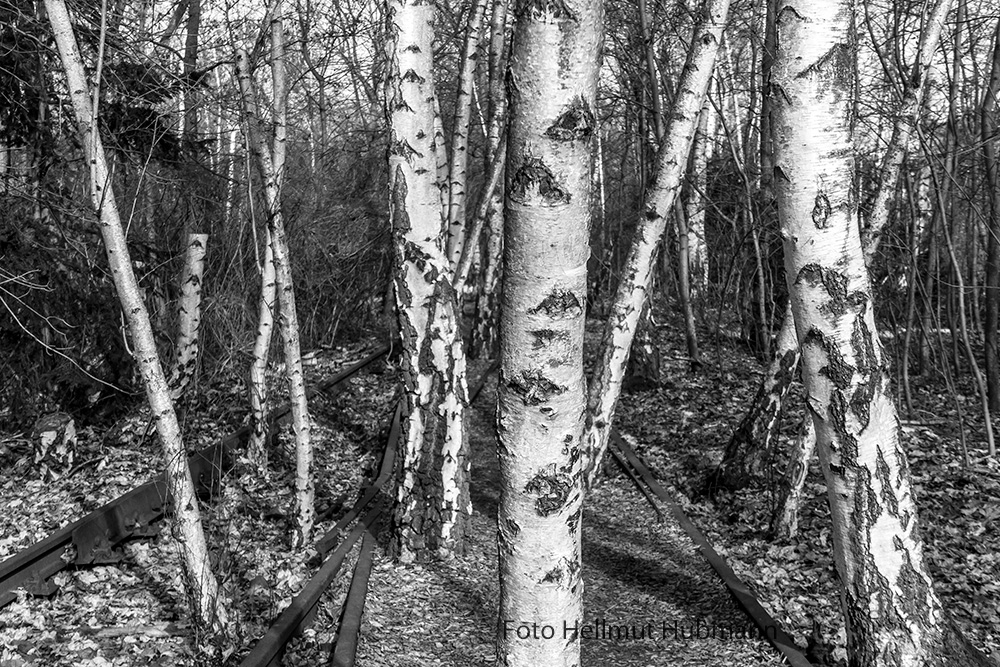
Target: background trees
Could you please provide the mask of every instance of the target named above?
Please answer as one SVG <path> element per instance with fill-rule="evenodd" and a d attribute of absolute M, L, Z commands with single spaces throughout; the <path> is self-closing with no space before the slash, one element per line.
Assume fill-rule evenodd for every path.
<path fill-rule="evenodd" d="M 741 421 L 730 414 L 732 441 L 716 485 L 778 487 L 779 472 L 801 485 L 811 449 L 787 445 L 780 413 L 791 395 L 793 432 L 815 413 L 815 433 L 831 490 L 849 495 L 851 508 L 832 495 L 838 553 L 853 615 L 880 599 L 897 606 L 921 594 L 929 580 L 911 524 L 911 497 L 893 421 L 942 389 L 955 407 L 964 466 L 995 452 L 991 420 L 1000 404 L 996 353 L 998 258 L 997 111 L 1000 23 L 988 2 L 884 2 L 844 3 L 814 45 L 812 77 L 833 66 L 825 93 L 793 90 L 804 82 L 789 66 L 797 16 L 813 9 L 790 2 L 558 2 L 509 7 L 507 2 L 269 2 L 265 8 L 203 1 L 70 2 L 72 20 L 57 18 L 57 3 L 0 0 L 0 235 L 4 357 L 0 418 L 7 429 L 26 429 L 35 417 L 59 408 L 104 429 L 132 408 L 141 387 L 148 394 L 170 462 L 182 461 L 184 419 L 204 407 L 206 377 L 241 386 L 250 366 L 255 461 L 267 466 L 265 371 L 277 308 L 295 412 L 299 541 L 308 545 L 314 503 L 301 351 L 397 331 L 402 342 L 401 377 L 407 403 L 407 439 L 395 512 L 397 552 L 404 560 L 460 557 L 469 509 L 466 358 L 494 356 L 500 330 L 500 463 L 507 487 L 499 505 L 505 615 L 548 604 L 567 618 L 579 617 L 580 476 L 594 484 L 633 352 L 632 375 L 654 388 L 662 379 L 655 364 L 658 329 L 676 310 L 684 324 L 691 377 L 726 376 L 720 348 L 734 344 L 767 365 L 758 398 Z M 549 653 L 501 634 L 500 656 L 510 663 L 575 662 L 573 645 Z M 66 57 L 54 48 L 52 20 L 79 42 L 78 82 L 65 84 Z M 898 626 L 852 635 L 856 655 L 869 657 L 879 643 L 901 644 Z M 604 333 L 589 386 L 582 371 L 586 317 Z M 859 551 L 869 552 L 880 576 L 915 573 L 884 599 Z M 520 546 L 552 542 L 548 559 L 526 558 Z M 929 592 L 920 613 L 932 635 L 937 604 Z M 838 248 L 807 257 L 803 238 Z M 792 136 L 807 138 L 812 154 L 788 152 Z M 110 218 L 95 226 L 92 211 L 106 214 L 119 210 L 120 236 Z M 101 135 L 107 147 L 101 174 L 92 138 Z M 165 386 L 160 359 L 176 361 L 171 386 Z M 795 517 L 784 503 L 775 509 L 788 533 Z M 794 117 L 803 108 L 828 110 L 832 116 Z M 831 145 L 840 149 L 819 168 L 813 163 Z M 813 120 L 831 128 L 831 135 L 810 135 Z M 897 537 L 899 545 L 875 544 L 877 533 Z M 805 393 L 796 385 L 801 345 Z M 813 96 L 808 108 L 788 101 Z M 888 392 L 893 377 L 903 400 Z"/>

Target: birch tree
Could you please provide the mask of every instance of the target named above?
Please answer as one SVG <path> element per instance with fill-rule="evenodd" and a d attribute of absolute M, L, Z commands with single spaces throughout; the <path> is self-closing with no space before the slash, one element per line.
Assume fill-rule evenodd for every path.
<path fill-rule="evenodd" d="M 711 78 L 729 8 L 729 0 L 705 0 L 701 13 L 701 23 L 696 27 L 688 57 L 678 85 L 665 134 L 659 150 L 657 176 L 646 196 L 645 211 L 637 223 L 632 243 L 615 297 L 611 315 L 607 320 L 602 347 L 602 358 L 588 393 L 587 458 L 586 483 L 592 484 L 600 468 L 600 462 L 606 450 L 613 416 L 619 397 L 631 347 L 651 282 L 655 253 L 681 187 L 702 106 Z"/>
<path fill-rule="evenodd" d="M 603 29 L 603 9 L 599 0 L 531 3 L 516 17 L 509 75 L 510 101 L 500 331 L 500 376 L 498 388 L 498 453 L 502 486 L 498 515 L 498 540 L 500 563 L 500 617 L 497 646 L 497 662 L 508 667 L 574 666 L 580 663 L 580 637 L 574 636 L 553 640 L 516 632 L 522 621 L 560 629 L 582 622 L 581 540 L 583 437 L 585 400 L 583 354 L 591 201 L 592 142 L 596 127 L 595 102 Z"/>
<path fill-rule="evenodd" d="M 280 333 L 282 338 L 287 379 L 292 412 L 292 426 L 295 442 L 295 499 L 297 522 L 294 544 L 304 546 L 310 539 L 315 519 L 315 488 L 312 473 L 313 452 L 311 438 L 311 426 L 301 358 L 298 321 L 289 252 L 281 205 L 280 177 L 260 126 L 260 116 L 254 96 L 250 74 L 249 56 L 243 49 L 236 53 L 237 74 L 243 102 L 248 147 L 253 154 L 264 184 L 264 193 L 268 208 L 268 228 L 273 258 Z M 277 0 L 271 38 L 279 43 L 283 38 L 281 23 L 281 1 Z M 284 91 L 283 70 L 279 70 L 276 77 L 275 91 Z M 275 135 L 275 146 L 284 141 L 283 132 Z M 278 155 L 284 156 L 283 149 L 277 149 Z"/>
<path fill-rule="evenodd" d="M 175 347 L 175 362 L 170 381 L 172 398 L 175 400 L 181 396 L 195 374 L 199 355 L 199 335 L 201 319 L 201 300 L 208 235 L 203 233 L 189 233 L 181 279 L 181 292 L 178 304 L 178 332 Z"/>
<path fill-rule="evenodd" d="M 111 273 L 134 348 L 134 356 L 140 372 L 153 419 L 164 452 L 165 474 L 173 518 L 174 534 L 181 551 L 185 583 L 194 615 L 201 623 L 223 637 L 228 630 L 226 602 L 211 568 L 195 490 L 169 388 L 158 354 L 150 321 L 132 265 L 102 140 L 98 130 L 94 103 L 68 11 L 64 0 L 45 0 L 45 6 L 65 73 L 73 111 L 90 168 L 89 185 L 91 202 L 97 215 Z"/>
<path fill-rule="evenodd" d="M 459 329 L 449 261 L 446 257 L 441 193 L 436 179 L 439 147 L 435 138 L 435 115 L 433 72 L 434 4 L 407 0 L 387 0 L 387 45 L 388 67 L 386 109 L 390 129 L 389 156 L 390 217 L 396 252 L 394 284 L 403 350 L 403 376 L 408 405 L 402 458 L 402 470 L 393 517 L 395 552 L 401 561 L 448 558 L 460 551 L 471 514 L 471 503 L 468 486 L 469 465 L 466 423 L 467 392 L 463 343 Z"/>
<path fill-rule="evenodd" d="M 799 364 L 799 351 L 790 304 L 787 308 L 776 341 L 776 351 L 764 375 L 756 397 L 729 442 L 718 470 L 713 475 L 713 482 L 732 488 L 742 488 L 752 477 L 759 477 L 773 449 L 772 442 L 785 398 L 789 391 Z M 882 232 L 890 217 L 892 198 L 910 139 L 916 126 L 926 85 L 926 74 L 932 62 L 952 0 L 937 0 L 928 8 L 918 47 L 917 58 L 907 76 L 902 77 L 902 98 L 895 117 L 892 134 L 881 163 L 878 180 L 869 218 L 865 223 L 862 233 L 866 261 L 870 263 L 878 248 Z M 805 480 L 796 455 L 791 462 L 786 480 L 796 485 Z M 811 439 L 799 440 L 793 451 L 799 455 L 812 453 Z M 779 508 L 786 521 L 790 518 L 787 509 Z M 771 188 L 772 179 L 766 178 L 761 182 Z M 794 488 L 790 497 L 787 488 L 782 495 L 795 499 Z M 769 155 L 761 164 L 770 165 L 771 159 Z M 773 103 L 773 97 L 767 103 L 768 109 Z"/>
<path fill-rule="evenodd" d="M 899 439 L 899 427 L 874 318 L 871 290 L 858 227 L 854 172 L 851 94 L 855 75 L 853 4 L 848 0 L 820 3 L 797 0 L 780 0 L 778 12 L 778 45 L 772 81 L 773 133 L 777 203 L 785 254 L 786 276 L 802 359 L 808 409 L 812 417 L 833 521 L 833 549 L 842 588 L 851 665 L 859 667 L 907 667 L 977 663 L 955 653 L 959 644 L 953 643 L 925 561 L 906 457 Z"/>
<path fill-rule="evenodd" d="M 447 255 L 452 266 L 456 266 L 462 253 L 465 238 L 468 158 L 468 146 L 476 66 L 478 61 L 477 53 L 482 20 L 487 0 L 473 0 L 466 28 L 466 35 L 462 53 L 456 103 L 452 129 L 452 144 L 449 171 L 449 190 Z"/>

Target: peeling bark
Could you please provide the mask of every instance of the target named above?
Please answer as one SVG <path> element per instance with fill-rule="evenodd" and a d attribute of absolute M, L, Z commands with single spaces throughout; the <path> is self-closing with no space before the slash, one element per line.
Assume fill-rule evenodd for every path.
<path fill-rule="evenodd" d="M 471 512 L 466 412 L 468 402 L 463 345 L 458 326 L 455 291 L 451 284 L 451 270 L 444 248 L 444 229 L 437 170 L 442 149 L 436 139 L 432 51 L 434 11 L 433 4 L 391 0 L 387 3 L 387 51 L 389 66 L 386 101 L 390 128 L 389 168 L 390 216 L 396 249 L 394 285 L 403 351 L 403 377 L 408 406 L 401 463 L 402 470 L 393 517 L 394 537 L 393 552 L 403 562 L 451 557 L 461 551 Z"/>
<path fill-rule="evenodd" d="M 855 37 L 851 2 L 810 3 L 799 0 L 780 0 L 778 14 L 778 49 L 772 83 L 774 158 L 784 177 L 776 182 L 788 285 L 802 357 L 807 406 L 815 425 L 820 462 L 828 488 L 833 525 L 834 556 L 842 585 L 851 666 L 858 667 L 914 667 L 943 663 L 943 614 L 924 559 L 906 457 L 899 440 L 897 415 L 889 391 L 885 362 L 875 326 L 871 290 L 858 228 L 853 156 L 851 91 L 854 81 Z"/>

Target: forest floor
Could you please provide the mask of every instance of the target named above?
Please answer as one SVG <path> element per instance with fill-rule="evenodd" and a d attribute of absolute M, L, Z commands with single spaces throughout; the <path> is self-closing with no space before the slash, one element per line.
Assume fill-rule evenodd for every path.
<path fill-rule="evenodd" d="M 236 642 L 211 655 L 198 650 L 198 635 L 181 600 L 176 544 L 167 530 L 155 539 L 128 544 L 121 564 L 65 571 L 57 577 L 61 592 L 49 600 L 24 597 L 0 611 L 0 667 L 221 664 L 238 660 L 312 572 L 307 554 L 296 554 L 289 545 L 290 471 L 285 458 L 275 451 L 272 472 L 265 475 L 243 464 L 228 478 L 220 498 L 205 508 L 215 566 L 232 596 L 238 619 Z M 732 339 L 703 340 L 704 369 L 691 374 L 684 352 L 683 327 L 668 313 L 656 328 L 662 355 L 660 386 L 622 396 L 616 424 L 636 440 L 638 452 L 783 628 L 804 648 L 816 622 L 836 664 L 844 657 L 844 635 L 830 545 L 830 520 L 823 481 L 814 463 L 806 487 L 795 540 L 773 540 L 766 534 L 773 496 L 768 484 L 707 499 L 701 492 L 706 474 L 719 461 L 728 438 L 752 399 L 760 377 L 760 367 Z M 584 569 L 586 622 L 649 629 L 623 640 L 608 636 L 583 642 L 583 663 L 623 666 L 779 665 L 778 654 L 748 629 L 748 622 L 686 535 L 669 516 L 661 523 L 626 479 L 613 472 L 587 498 L 584 519 Z M 494 518 L 498 491 L 492 426 L 495 397 L 492 381 L 473 406 L 472 429 L 474 516 L 467 554 L 448 563 L 396 565 L 378 549 L 363 622 L 359 666 L 493 665 L 498 596 Z M 976 645 L 1000 655 L 1000 464 L 984 457 L 973 394 L 956 402 L 963 407 L 972 466 L 962 467 L 955 403 L 932 378 L 914 385 L 915 420 L 904 422 L 904 442 L 909 453 L 924 536 L 938 592 L 960 627 Z M 42 483 L 30 468 L 30 449 L 22 434 L 7 434 L 0 446 L 0 560 L 154 475 L 158 454 L 140 413 L 110 432 L 81 431 L 79 461 L 91 461 L 68 479 Z M 382 445 L 395 390 L 393 372 L 360 375 L 336 395 L 313 402 L 313 416 L 317 423 L 319 535 L 349 506 Z M 186 411 L 185 430 L 191 448 L 207 445 L 240 426 L 243 384 L 235 375 L 211 384 Z M 323 601 L 315 625 L 290 647 L 284 665 L 325 665 L 351 568 L 346 567 Z M 320 356 L 309 369 L 311 377 L 322 377 L 363 356 L 362 345 Z M 797 392 L 781 425 L 783 445 L 796 434 L 802 415 Z M 588 345 L 599 340 L 600 323 L 588 324 Z M 469 370 L 473 379 L 486 367 L 478 363 Z"/>

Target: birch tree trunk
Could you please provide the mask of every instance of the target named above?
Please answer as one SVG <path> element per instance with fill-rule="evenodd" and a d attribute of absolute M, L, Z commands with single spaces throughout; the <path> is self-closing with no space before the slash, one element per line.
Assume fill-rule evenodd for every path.
<path fill-rule="evenodd" d="M 268 207 L 268 228 L 273 256 L 280 332 L 282 337 L 295 443 L 295 497 L 297 521 L 296 533 L 293 541 L 296 546 L 302 546 L 309 542 L 315 518 L 314 495 L 314 481 L 312 477 L 312 459 L 311 427 L 302 366 L 295 298 L 289 254 L 281 207 L 280 176 L 259 125 L 260 118 L 252 87 L 248 54 L 243 49 L 236 53 L 237 72 L 244 108 L 249 146 L 254 155 L 264 183 L 264 192 Z M 279 0 L 276 7 L 274 22 L 279 25 L 272 28 L 272 40 L 278 44 L 283 38 Z M 274 86 L 276 91 L 284 91 L 282 67 L 277 77 L 283 80 Z M 282 62 L 281 49 L 277 48 L 277 62 Z M 276 133 L 275 147 L 281 143 Z"/>
<path fill-rule="evenodd" d="M 402 471 L 393 518 L 394 550 L 401 561 L 449 558 L 461 551 L 471 512 L 466 412 L 468 402 L 463 345 L 458 324 L 455 292 L 444 247 L 441 200 L 436 175 L 438 157 L 434 137 L 435 120 L 432 47 L 433 39 L 434 4 L 401 0 L 387 0 L 387 53 L 389 65 L 386 96 L 390 130 L 389 159 L 390 217 L 397 252 L 394 281 L 403 352 L 403 375 L 408 404 Z"/>
<path fill-rule="evenodd" d="M 713 154 L 716 125 L 715 110 L 709 98 L 711 88 L 708 89 L 699 118 L 697 132 L 692 149 L 693 153 L 691 175 L 693 182 L 686 207 L 687 215 L 688 272 L 692 299 L 697 303 L 702 304 L 706 297 L 705 290 L 707 285 L 708 267 L 708 258 L 705 234 L 707 200 L 706 196 L 708 183 L 707 178 L 708 167 Z"/>
<path fill-rule="evenodd" d="M 465 239 L 468 153 L 468 144 L 475 72 L 478 60 L 477 51 L 482 20 L 487 0 L 473 0 L 466 29 L 466 37 L 462 53 L 460 73 L 452 132 L 451 157 L 449 172 L 449 190 L 447 256 L 451 265 L 456 267 L 463 249 Z"/>
<path fill-rule="evenodd" d="M 773 450 L 772 442 L 783 404 L 795 375 L 799 360 L 798 345 L 789 303 L 777 340 L 777 348 L 751 407 L 732 436 L 718 470 L 713 475 L 712 482 L 733 489 L 743 488 L 754 477 L 759 477 Z M 880 243 L 881 233 L 888 221 L 891 208 L 891 197 L 894 192 L 908 144 L 919 114 L 927 70 L 931 63 L 952 0 L 938 0 L 930 9 L 921 34 L 917 58 L 909 76 L 904 79 L 902 100 L 897 114 L 892 136 L 882 161 L 872 212 L 862 234 L 866 262 L 870 263 Z M 813 451 L 809 446 L 801 443 L 792 450 L 793 455 L 785 480 L 799 480 L 796 470 L 809 466 L 807 461 L 800 463 L 796 456 Z M 774 186 L 768 170 L 763 173 L 762 184 L 769 193 Z M 762 165 L 770 167 L 773 158 L 762 150 Z M 778 494 L 795 500 L 796 491 L 787 489 Z M 761 147 L 769 147 L 770 137 L 763 137 Z M 764 106 L 769 110 L 773 102 L 773 96 Z M 779 513 L 787 515 L 790 509 L 779 509 Z"/>
<path fill-rule="evenodd" d="M 196 373 L 200 347 L 199 338 L 201 315 L 201 299 L 208 234 L 189 233 L 181 281 L 181 292 L 178 304 L 178 333 L 176 343 L 175 363 L 170 382 L 172 399 L 176 401 L 183 393 Z"/>
<path fill-rule="evenodd" d="M 500 370 L 497 424 L 501 490 L 498 518 L 500 577 L 500 621 L 498 625 L 497 660 L 504 667 L 569 667 L 580 665 L 580 637 L 570 630 L 583 620 L 581 565 L 582 472 L 585 389 L 583 354 L 591 209 L 592 142 L 596 129 L 596 94 L 603 29 L 603 8 L 600 0 L 534 2 L 517 16 L 510 62 L 510 112 L 500 332 Z M 553 634 L 525 636 L 516 629 L 523 623 L 551 629 Z"/>
<path fill-rule="evenodd" d="M 852 191 L 854 179 L 851 90 L 854 84 L 856 39 L 851 1 L 816 3 L 803 0 L 780 0 L 778 15 L 778 47 L 772 84 L 774 159 L 783 177 L 775 180 L 785 254 L 786 274 L 803 362 L 803 376 L 833 519 L 834 555 L 842 586 L 851 666 L 859 667 L 914 667 L 936 664 L 961 664 L 944 661 L 943 613 L 924 559 L 906 457 L 900 442 L 897 416 L 889 390 L 885 363 L 875 324 L 871 291 L 857 223 L 857 197 Z"/>
<path fill-rule="evenodd" d="M 485 223 L 487 234 L 481 255 L 480 280 L 471 348 L 473 356 L 491 356 L 495 350 L 497 339 L 497 313 L 503 233 L 505 183 L 502 175 L 495 189 Z M 493 0 L 490 34 L 489 79 L 489 98 L 487 126 L 487 159 L 492 160 L 501 150 L 505 150 L 506 137 L 503 132 L 506 115 L 506 90 L 504 82 L 507 61 L 508 17 L 509 0 Z"/>
<path fill-rule="evenodd" d="M 268 430 L 267 419 L 268 391 L 266 374 L 274 328 L 274 320 L 277 292 L 277 283 L 270 230 L 264 228 L 263 259 L 260 266 L 261 278 L 261 291 L 258 303 L 258 320 L 249 375 L 249 390 L 252 430 L 248 446 L 249 458 L 262 470 L 266 469 L 268 461 L 266 443 Z M 274 171 L 275 186 L 279 192 L 283 183 L 286 148 L 287 120 L 287 95 L 284 68 L 284 53 L 283 22 L 274 20 L 271 27 L 272 35 L 272 50 L 271 66 L 274 110 L 274 139 L 271 151 L 272 166 Z M 240 73 L 241 89 L 245 113 L 256 107 L 249 71 Z M 247 123 L 247 145 L 254 143 L 249 135 L 251 126 Z M 274 6 L 267 14 L 273 17 L 278 7 Z"/>
<path fill-rule="evenodd" d="M 131 263 L 128 248 L 94 111 L 84 66 L 64 0 L 46 0 L 45 5 L 67 80 L 67 84 L 78 128 L 90 166 L 90 192 L 92 204 L 99 217 L 99 227 L 105 245 L 109 266 L 135 350 L 135 358 L 143 381 L 155 426 L 164 451 L 165 473 L 175 528 L 174 533 L 182 553 L 185 583 L 195 618 L 221 636 L 228 632 L 226 603 L 211 570 L 206 542 L 187 457 L 166 379 L 159 359 L 151 325 Z"/>
<path fill-rule="evenodd" d="M 646 300 L 653 269 L 653 259 L 681 186 L 699 115 L 711 77 L 729 8 L 729 0 L 705 0 L 702 11 L 702 23 L 696 27 L 691 49 L 680 80 L 664 138 L 659 150 L 657 176 L 646 197 L 646 209 L 637 224 L 635 234 L 604 334 L 601 361 L 589 390 L 586 438 L 586 481 L 589 486 L 596 477 L 607 446 L 608 438 L 638 320 Z"/>

